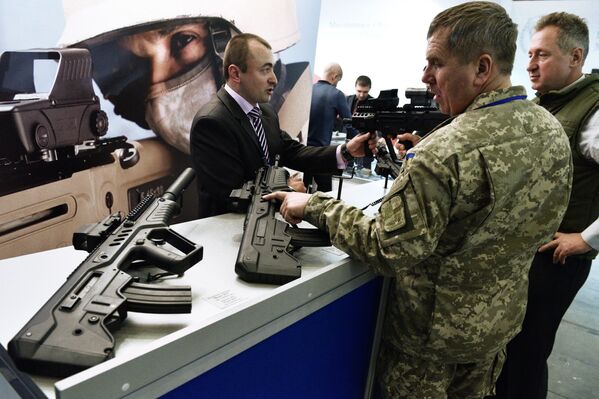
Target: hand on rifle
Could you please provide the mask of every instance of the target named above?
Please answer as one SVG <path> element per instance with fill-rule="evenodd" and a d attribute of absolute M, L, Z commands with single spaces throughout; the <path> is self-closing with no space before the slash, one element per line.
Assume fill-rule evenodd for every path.
<path fill-rule="evenodd" d="M 405 132 L 396 136 L 395 148 L 399 151 L 399 155 L 401 159 L 403 159 L 408 149 L 402 142 L 410 142 L 412 147 L 416 145 L 421 139 L 421 137 L 412 133 Z"/>
<path fill-rule="evenodd" d="M 377 136 L 375 133 L 363 133 L 365 134 L 360 134 L 351 139 L 346 145 L 348 150 L 353 157 L 363 157 L 366 155 L 365 151 L 365 147 L 364 143 L 367 143 L 371 151 L 376 148 Z"/>
<path fill-rule="evenodd" d="M 286 221 L 291 224 L 297 224 L 302 221 L 307 203 L 311 195 L 303 193 L 287 192 L 278 191 L 261 197 L 265 200 L 269 201 L 274 199 L 282 201 L 279 212 Z"/>
<path fill-rule="evenodd" d="M 295 173 L 289 177 L 287 183 L 290 188 L 296 192 L 304 193 L 308 191 L 307 190 L 302 179 L 302 178 L 298 172 Z"/>

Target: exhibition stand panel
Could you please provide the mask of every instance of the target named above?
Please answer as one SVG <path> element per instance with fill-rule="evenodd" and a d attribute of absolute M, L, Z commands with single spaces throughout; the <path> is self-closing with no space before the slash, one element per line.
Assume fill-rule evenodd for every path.
<path fill-rule="evenodd" d="M 244 214 L 226 214 L 172 226 L 175 231 L 204 248 L 203 259 L 185 272 L 184 277 L 163 279 L 159 284 L 188 285 L 192 287 L 192 310 L 190 314 L 146 314 L 130 312 L 120 328 L 113 333 L 116 342 L 115 357 L 64 379 L 31 376 L 48 397 L 65 398 L 146 398 L 150 397 L 181 398 L 333 397 L 362 398 L 370 393 L 376 348 L 380 333 L 386 286 L 385 280 L 373 275 L 366 265 L 351 259 L 343 252 L 333 247 L 301 248 L 293 254 L 302 262 L 302 277 L 280 286 L 244 282 L 235 275 L 234 266 L 243 230 Z M 1 302 L 0 319 L 0 342 L 5 346 L 86 257 L 88 253 L 67 247 L 0 261 Z M 384 195 L 383 180 L 364 184 L 346 185 L 342 199 L 361 208 Z"/>

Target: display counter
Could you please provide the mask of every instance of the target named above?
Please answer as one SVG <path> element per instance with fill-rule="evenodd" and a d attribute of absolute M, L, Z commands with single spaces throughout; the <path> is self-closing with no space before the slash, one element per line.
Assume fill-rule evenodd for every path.
<path fill-rule="evenodd" d="M 372 373 L 372 355 L 380 322 L 382 279 L 375 277 L 364 264 L 350 259 L 346 254 L 333 247 L 303 248 L 295 253 L 303 265 L 301 278 L 281 286 L 246 283 L 235 275 L 234 266 L 242 234 L 244 215 L 227 214 L 172 226 L 176 231 L 204 248 L 203 260 L 188 270 L 182 278 L 164 280 L 161 284 L 192 286 L 192 312 L 188 314 L 144 314 L 129 312 L 126 320 L 113 335 L 116 341 L 114 358 L 62 380 L 32 376 L 47 396 L 57 398 L 176 397 L 228 398 L 283 397 L 325 397 L 362 398 L 369 393 Z M 0 261 L 0 342 L 6 347 L 9 341 L 64 282 L 73 269 L 86 257 L 87 253 L 67 247 Z M 364 184 L 345 185 L 342 200 L 361 207 L 381 197 L 385 191 L 382 180 Z"/>

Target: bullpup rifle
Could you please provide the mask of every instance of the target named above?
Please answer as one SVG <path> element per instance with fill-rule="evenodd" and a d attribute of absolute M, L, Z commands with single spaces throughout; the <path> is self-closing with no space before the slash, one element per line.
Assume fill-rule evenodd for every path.
<path fill-rule="evenodd" d="M 128 311 L 151 313 L 191 313 L 191 287 L 140 283 L 130 274 L 130 268 L 141 262 L 146 262 L 172 274 L 182 275 L 189 268 L 201 260 L 203 256 L 203 247 L 197 245 L 170 229 L 167 224 L 180 207 L 177 201 L 195 176 L 193 169 L 187 168 L 160 198 L 148 196 L 123 219 L 120 213 L 113 214 L 98 224 L 85 226 L 73 236 L 74 248 L 87 250 L 90 254 L 72 273 L 58 290 L 27 323 L 8 344 L 9 354 L 21 370 L 51 376 L 66 376 L 100 363 L 114 356 L 115 341 L 111 333 L 125 320 Z"/>
<path fill-rule="evenodd" d="M 273 284 L 284 284 L 301 276 L 301 262 L 291 254 L 293 250 L 302 247 L 331 246 L 330 239 L 326 232 L 312 228 L 298 228 L 274 217 L 280 206 L 275 200 L 266 201 L 261 198 L 265 195 L 277 191 L 291 191 L 287 183 L 289 176 L 287 170 L 276 165 L 259 169 L 254 180 L 246 182 L 242 188 L 232 191 L 231 196 L 235 208 L 240 212 L 247 211 L 242 238 L 235 266 L 235 271 L 242 280 L 249 282 Z"/>

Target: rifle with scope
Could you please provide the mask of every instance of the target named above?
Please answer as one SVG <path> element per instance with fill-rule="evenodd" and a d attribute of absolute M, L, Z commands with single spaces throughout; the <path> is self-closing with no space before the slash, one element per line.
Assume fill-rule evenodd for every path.
<path fill-rule="evenodd" d="M 101 107 L 92 85 L 92 62 L 89 50 L 70 48 L 17 51 L 5 51 L 0 57 L 0 132 L 4 142 L 0 149 L 0 173 L 3 183 L 0 189 L 0 196 L 9 194 L 70 177 L 75 172 L 114 162 L 111 153 L 116 150 L 133 151 L 133 146 L 126 142 L 126 137 L 103 138 L 108 130 L 108 117 Z M 52 82 L 43 82 L 40 76 L 51 65 L 55 70 Z M 51 83 L 49 90 L 44 86 Z"/>
<path fill-rule="evenodd" d="M 352 117 L 344 120 L 344 125 L 356 129 L 361 133 L 368 132 L 376 132 L 378 136 L 384 138 L 388 149 L 387 153 L 394 163 L 399 163 L 392 142 L 398 134 L 408 132 L 423 136 L 448 119 L 449 116 L 440 112 L 433 100 L 433 95 L 424 88 L 410 88 L 405 91 L 406 98 L 410 99 L 410 103 L 398 108 L 399 99 L 397 95 L 398 89 L 383 90 L 377 98 L 368 99 L 364 104 L 358 106 Z M 411 148 L 411 142 L 402 142 L 407 149 Z"/>
<path fill-rule="evenodd" d="M 129 212 L 149 193 L 160 195 L 189 164 L 179 152 L 155 138 L 129 141 L 125 136 L 116 136 L 108 131 L 109 117 L 102 109 L 99 96 L 94 92 L 92 60 L 90 52 L 82 48 L 51 48 L 2 52 L 0 58 L 0 156 L 0 259 L 66 246 L 70 244 L 69 239 L 79 226 L 99 220 L 117 211 Z M 177 222 L 193 219 L 196 213 L 187 208 L 177 216 Z M 192 186 L 185 194 L 188 202 L 197 194 Z"/>
<path fill-rule="evenodd" d="M 89 251 L 89 255 L 68 277 L 66 281 L 16 335 L 8 344 L 8 352 L 21 370 L 52 376 L 66 376 L 100 363 L 114 356 L 115 341 L 111 333 L 126 319 L 128 311 L 148 313 L 191 313 L 191 287 L 141 283 L 133 276 L 132 270 L 141 263 L 145 265 L 150 264 L 171 274 L 180 275 L 203 258 L 203 247 L 195 244 L 172 230 L 168 226 L 169 221 L 180 208 L 178 200 L 196 175 L 189 167 L 177 179 L 160 198 L 148 196 L 123 219 L 119 211 L 99 223 L 84 226 L 72 236 L 74 248 Z"/>

